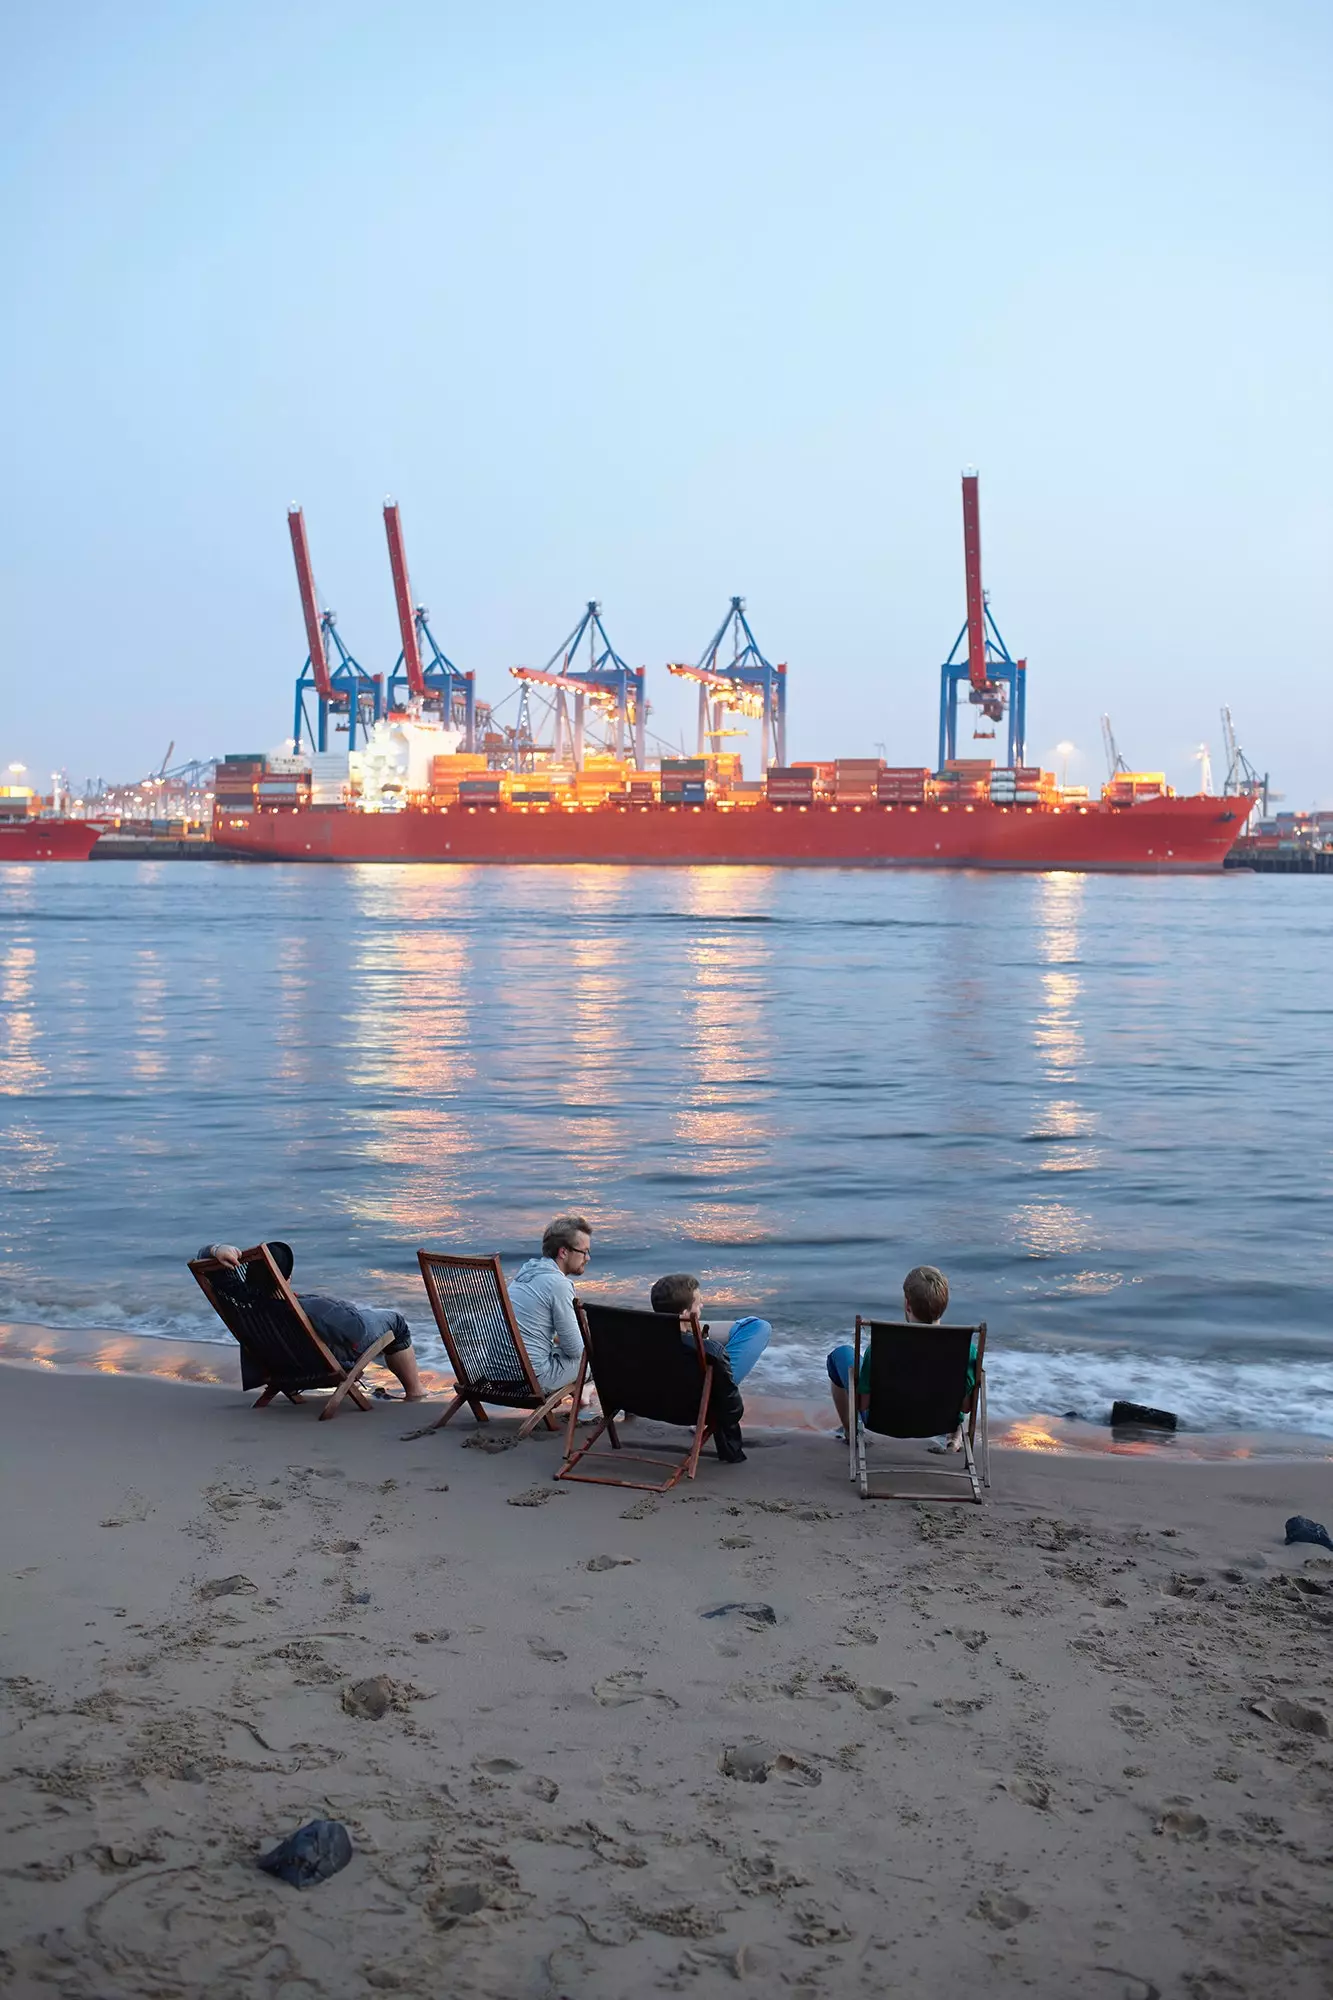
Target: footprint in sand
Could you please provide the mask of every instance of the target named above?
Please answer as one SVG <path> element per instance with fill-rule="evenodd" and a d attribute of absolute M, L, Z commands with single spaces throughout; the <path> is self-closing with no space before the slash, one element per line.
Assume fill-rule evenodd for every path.
<path fill-rule="evenodd" d="M 854 1698 L 859 1705 L 868 1710 L 874 1711 L 882 1709 L 895 1701 L 896 1697 L 892 1690 L 878 1686 L 864 1685 L 854 1689 Z"/>
<path fill-rule="evenodd" d="M 1160 1814 L 1154 1825 L 1154 1833 L 1160 1836 L 1167 1836 L 1180 1841 L 1194 1841 L 1204 1839 L 1208 1830 L 1206 1818 L 1196 1812 L 1178 1809 L 1173 1809 Z"/>
<path fill-rule="evenodd" d="M 749 1602 L 730 1602 L 704 1610 L 699 1615 L 706 1620 L 723 1620 L 730 1624 L 737 1623 L 752 1631 L 757 1632 L 777 1624 L 778 1618 L 775 1609 L 767 1603 L 753 1601 Z"/>
<path fill-rule="evenodd" d="M 601 1572 L 636 1563 L 638 1559 L 626 1555 L 614 1554 L 601 1554 L 588 1559 L 582 1567 L 591 1572 Z"/>
<path fill-rule="evenodd" d="M 207 1581 L 197 1586 L 196 1594 L 206 1601 L 231 1596 L 247 1594 L 257 1594 L 258 1587 L 244 1575 L 237 1574 Z"/>
<path fill-rule="evenodd" d="M 421 1692 L 409 1683 L 400 1683 L 383 1674 L 364 1679 L 346 1688 L 341 1697 L 341 1706 L 347 1714 L 363 1719 L 380 1720 L 391 1710 L 405 1712 L 412 1702 L 421 1698 Z"/>
<path fill-rule="evenodd" d="M 1250 1711 L 1287 1730 L 1324 1738 L 1330 1737 L 1329 1719 L 1323 1710 L 1279 1697 L 1249 1702 Z"/>
<path fill-rule="evenodd" d="M 645 1674 L 641 1671 L 628 1669 L 615 1672 L 594 1684 L 593 1692 L 598 1702 L 604 1706 L 616 1707 L 647 1699 L 660 1701 L 675 1709 L 679 1704 L 663 1691 L 644 1686 Z"/>
<path fill-rule="evenodd" d="M 1025 1775 L 1015 1775 L 1000 1782 L 1012 1797 L 1038 1810 L 1049 1810 L 1051 1801 L 1050 1787 L 1042 1781 Z"/>
<path fill-rule="evenodd" d="M 986 1891 L 981 1895 L 971 1913 L 1001 1930 L 1012 1929 L 1032 1915 L 1032 1908 L 1021 1898 L 1015 1895 L 998 1891 Z"/>
<path fill-rule="evenodd" d="M 819 1786 L 822 1775 L 816 1766 L 800 1756 L 780 1751 L 760 1741 L 752 1740 L 739 1746 L 729 1746 L 723 1751 L 718 1767 L 722 1775 L 747 1783 L 766 1783 L 772 1780 L 808 1787 Z"/>
<path fill-rule="evenodd" d="M 473 1770 L 491 1779 L 504 1779 L 515 1775 L 524 1768 L 519 1761 L 503 1756 L 488 1758 L 477 1757 L 473 1761 Z"/>
<path fill-rule="evenodd" d="M 527 1643 L 532 1654 L 539 1660 L 553 1664 L 563 1663 L 568 1657 L 563 1650 L 540 1637 L 530 1637 Z"/>

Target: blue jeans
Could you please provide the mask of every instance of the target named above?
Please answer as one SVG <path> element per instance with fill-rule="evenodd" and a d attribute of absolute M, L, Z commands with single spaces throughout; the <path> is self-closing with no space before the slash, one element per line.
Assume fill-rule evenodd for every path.
<path fill-rule="evenodd" d="M 753 1315 L 746 1315 L 735 1321 L 729 1330 L 724 1343 L 733 1379 L 738 1384 L 751 1372 L 770 1342 L 772 1330 L 770 1323 Z"/>
<path fill-rule="evenodd" d="M 851 1344 L 844 1343 L 835 1347 L 827 1356 L 826 1365 L 828 1376 L 831 1382 L 847 1391 L 855 1359 L 855 1350 Z"/>

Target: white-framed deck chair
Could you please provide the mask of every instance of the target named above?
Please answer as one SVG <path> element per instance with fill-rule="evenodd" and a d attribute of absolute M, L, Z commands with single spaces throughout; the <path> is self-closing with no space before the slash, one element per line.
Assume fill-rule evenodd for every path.
<path fill-rule="evenodd" d="M 858 1485 L 860 1498 L 981 1502 L 990 1480 L 984 1361 L 987 1325 L 966 1326 L 865 1320 L 858 1313 L 849 1401 L 853 1419 L 849 1424 L 849 1477 Z M 866 1432 L 903 1440 L 950 1435 L 961 1428 L 962 1468 L 954 1470 L 948 1462 L 886 1468 L 890 1479 L 903 1474 L 931 1482 L 932 1491 L 895 1487 L 872 1490 L 866 1454 Z M 868 1405 L 856 1423 L 863 1351 L 869 1353 Z M 952 1482 L 961 1483 L 967 1491 L 954 1491 Z"/>
<path fill-rule="evenodd" d="M 236 1340 L 241 1351 L 242 1387 L 264 1391 L 252 1407 L 264 1408 L 279 1394 L 298 1404 L 306 1390 L 327 1389 L 334 1391 L 320 1410 L 321 1422 L 336 1415 L 346 1400 L 366 1411 L 373 1406 L 359 1382 L 364 1369 L 393 1341 L 393 1333 L 386 1332 L 359 1354 L 350 1370 L 342 1367 L 315 1329 L 264 1243 L 242 1251 L 239 1270 L 212 1258 L 189 1260 L 189 1269 L 217 1314 Z"/>
<path fill-rule="evenodd" d="M 716 1370 L 703 1345 L 704 1331 L 695 1312 L 685 1327 L 679 1314 L 661 1314 L 575 1300 L 586 1351 L 576 1383 L 580 1391 L 590 1372 L 597 1394 L 602 1416 L 578 1445 L 575 1438 L 577 1400 L 567 1420 L 563 1461 L 556 1479 L 621 1486 L 652 1492 L 668 1492 L 682 1476 L 694 1479 L 703 1445 L 711 1434 L 709 1408 Z M 624 1451 L 615 1420 L 621 1413 L 691 1429 L 690 1442 L 674 1457 Z M 649 1465 L 668 1475 L 663 1479 L 637 1479 L 617 1476 L 620 1465 Z M 604 1432 L 611 1448 L 587 1456 Z M 578 1469 L 586 1458 L 591 1469 Z"/>
<path fill-rule="evenodd" d="M 475 1257 L 419 1250 L 418 1259 L 427 1296 L 454 1373 L 454 1395 L 436 1421 L 403 1436 L 415 1439 L 446 1426 L 464 1405 L 470 1407 L 478 1424 L 490 1421 L 484 1404 L 527 1412 L 517 1434 L 525 1438 L 543 1421 L 550 1431 L 558 1428 L 554 1412 L 571 1397 L 577 1413 L 577 1386 L 573 1380 L 550 1392 L 540 1386 L 513 1312 L 499 1256 Z"/>

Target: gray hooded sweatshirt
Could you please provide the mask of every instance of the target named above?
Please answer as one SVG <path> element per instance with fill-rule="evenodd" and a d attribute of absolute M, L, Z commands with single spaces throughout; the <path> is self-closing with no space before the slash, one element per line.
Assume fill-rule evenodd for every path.
<path fill-rule="evenodd" d="M 547 1392 L 574 1378 L 583 1355 L 583 1342 L 573 1303 L 575 1292 L 573 1282 L 550 1257 L 529 1258 L 508 1283 L 509 1297 L 539 1384 Z"/>

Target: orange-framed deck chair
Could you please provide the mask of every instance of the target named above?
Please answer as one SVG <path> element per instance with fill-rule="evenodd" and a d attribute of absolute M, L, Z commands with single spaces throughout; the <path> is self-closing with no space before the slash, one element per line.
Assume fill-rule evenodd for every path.
<path fill-rule="evenodd" d="M 528 1412 L 517 1433 L 526 1438 L 543 1420 L 550 1431 L 558 1428 L 553 1412 L 572 1396 L 576 1413 L 579 1401 L 574 1380 L 549 1393 L 540 1386 L 514 1315 L 499 1257 L 472 1257 L 419 1250 L 418 1259 L 427 1296 L 455 1376 L 454 1396 L 436 1421 L 403 1437 L 418 1438 L 445 1426 L 465 1404 L 470 1407 L 478 1423 L 489 1422 L 485 1404 Z"/>
<path fill-rule="evenodd" d="M 849 1423 L 849 1477 L 858 1484 L 860 1498 L 981 1502 L 990 1480 L 984 1361 L 987 1327 L 870 1321 L 857 1314 L 852 1384 L 860 1383 L 863 1342 L 869 1347 L 868 1403 L 860 1423 Z M 901 1439 L 923 1439 L 952 1433 L 961 1426 L 962 1470 L 943 1463 L 910 1467 L 911 1476 L 932 1482 L 932 1490 L 872 1489 L 867 1463 L 865 1433 Z M 910 1469 L 900 1466 L 888 1469 L 891 1478 Z M 952 1482 L 961 1482 L 968 1491 L 953 1491 Z"/>
<path fill-rule="evenodd" d="M 296 1404 L 305 1390 L 332 1389 L 320 1412 L 320 1421 L 333 1417 L 347 1400 L 366 1411 L 373 1406 L 359 1383 L 364 1369 L 394 1338 L 386 1332 L 358 1356 L 352 1369 L 344 1369 L 321 1339 L 264 1244 L 242 1251 L 243 1275 L 212 1258 L 189 1260 L 189 1268 L 206 1297 L 241 1349 L 242 1389 L 263 1388 L 253 1408 L 263 1408 L 280 1394 Z"/>
<path fill-rule="evenodd" d="M 586 1351 L 577 1380 L 580 1391 L 590 1372 L 601 1408 L 601 1418 L 575 1448 L 576 1401 L 566 1425 L 564 1460 L 555 1478 L 664 1493 L 683 1476 L 694 1479 L 702 1446 L 712 1432 L 707 1418 L 715 1371 L 703 1345 L 703 1332 L 696 1313 L 690 1316 L 691 1340 L 684 1334 L 680 1317 L 575 1300 Z M 690 1444 L 674 1458 L 625 1451 L 614 1420 L 623 1413 L 692 1429 Z M 648 1464 L 668 1473 L 663 1480 L 620 1478 L 609 1468 L 623 1463 Z M 589 1460 L 600 1470 L 577 1470 L 604 1432 L 611 1446 Z"/>

